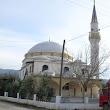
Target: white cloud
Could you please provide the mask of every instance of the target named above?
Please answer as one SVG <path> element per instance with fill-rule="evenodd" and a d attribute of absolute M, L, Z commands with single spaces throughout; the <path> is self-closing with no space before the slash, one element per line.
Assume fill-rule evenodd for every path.
<path fill-rule="evenodd" d="M 27 53 L 27 52 L 32 46 L 36 44 L 35 41 L 34 42 L 31 38 L 32 35 L 28 35 L 24 33 L 15 32 L 7 29 L 0 29 L 0 54 L 1 52 L 0 57 L 0 67 L 7 68 L 15 68 L 20 69 L 21 65 L 20 67 L 22 61 L 24 58 L 24 54 Z M 19 66 L 16 66 L 17 65 Z"/>

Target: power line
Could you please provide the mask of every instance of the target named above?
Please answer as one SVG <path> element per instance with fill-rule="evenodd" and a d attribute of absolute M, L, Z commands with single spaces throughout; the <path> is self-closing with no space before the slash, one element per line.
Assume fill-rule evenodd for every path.
<path fill-rule="evenodd" d="M 0 40 L 1 43 L 2 41 L 5 42 L 3 41 L 8 42 L 33 42 L 31 41 L 17 41 L 5 40 Z"/>
<path fill-rule="evenodd" d="M 96 7 L 101 10 L 105 13 L 105 11 L 108 12 L 110 12 L 107 8 L 107 6 L 105 6 L 97 2 L 94 3 L 98 3 L 96 4 L 100 5 L 107 9 L 108 10 L 103 10 L 102 8 Z M 78 2 L 80 2 L 84 4 L 84 5 L 87 4 L 87 5 L 91 6 L 91 5 L 85 2 L 81 1 Z M 93 4 L 93 0 L 89 0 L 92 1 Z"/>
<path fill-rule="evenodd" d="M 78 1 L 84 4 L 86 4 L 90 6 L 93 6 L 83 1 Z"/>
<path fill-rule="evenodd" d="M 66 43 L 79 38 L 84 37 L 89 34 L 90 32 L 87 32 L 76 37 L 66 41 Z M 100 28 L 98 29 L 103 30 L 103 29 L 110 27 L 110 24 L 106 26 L 106 25 L 102 25 L 102 26 L 100 26 Z M 34 45 L 0 46 L 0 47 L 18 47 L 18 46 L 33 46 Z M 101 27 L 103 27 L 101 28 Z"/>
<path fill-rule="evenodd" d="M 66 1 L 76 5 L 80 6 L 84 8 L 88 8 L 86 9 L 92 10 L 92 9 L 84 6 L 76 3 L 72 1 L 68 0 L 66 0 Z M 98 11 L 98 13 L 99 13 L 105 16 L 110 18 L 110 16 L 107 15 L 103 13 Z"/>
<path fill-rule="evenodd" d="M 66 41 L 66 42 L 70 42 L 71 41 L 85 36 L 89 34 L 90 33 L 92 32 L 88 32 L 84 34 L 83 34 L 72 39 Z M 101 29 L 100 27 L 99 29 L 102 30 L 106 28 L 110 27 L 110 24 L 108 25 L 104 27 L 104 24 Z"/>
<path fill-rule="evenodd" d="M 86 34 L 83 34 L 74 38 L 67 41 L 65 42 L 69 42 L 76 39 L 86 36 L 88 33 L 84 33 Z"/>
<path fill-rule="evenodd" d="M 72 1 L 68 0 L 66 0 L 66 1 L 76 5 L 80 6 L 84 8 L 86 8 L 90 10 L 92 10 L 92 9 L 84 6 L 76 3 Z"/>
<path fill-rule="evenodd" d="M 109 6 L 102 4 L 96 1 L 97 4 L 102 6 L 106 8 L 108 7 L 109 9 Z M 90 1 L 94 2 L 91 0 L 90 0 Z"/>
<path fill-rule="evenodd" d="M 104 28 L 104 25 L 101 29 L 100 27 L 101 30 L 106 28 L 110 27 L 110 25 L 108 25 L 106 26 Z"/>
<path fill-rule="evenodd" d="M 87 32 L 71 39 L 66 41 L 66 43 L 79 38 L 84 37 L 89 34 L 90 32 Z M 98 29 L 103 30 L 103 29 L 110 27 L 110 24 L 106 26 L 106 25 L 102 25 L 102 26 L 100 26 L 100 28 Z M 18 47 L 18 46 L 33 46 L 33 45 L 18 45 L 18 46 L 0 46 L 0 47 Z M 101 28 L 101 27 L 103 27 Z"/>
<path fill-rule="evenodd" d="M 34 46 L 32 45 L 19 45 L 17 46 L 0 46 L 1 47 L 13 47 L 24 46 Z"/>
<path fill-rule="evenodd" d="M 100 28 L 104 27 L 109 24 L 110 26 L 110 23 L 107 23 L 101 26 L 100 27 Z"/>

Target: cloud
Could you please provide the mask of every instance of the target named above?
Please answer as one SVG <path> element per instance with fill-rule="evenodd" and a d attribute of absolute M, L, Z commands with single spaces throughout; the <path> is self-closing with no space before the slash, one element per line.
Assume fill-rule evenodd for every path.
<path fill-rule="evenodd" d="M 91 1 L 84 1 L 84 3 L 77 0 L 73 1 L 78 4 L 80 4 L 78 5 L 73 4 L 75 3 L 70 3 L 64 0 L 53 0 L 55 1 L 47 0 L 31 0 L 33 1 L 27 0 L 20 0 L 16 1 L 14 0 L 10 0 L 6 1 L 2 0 L 0 3 L 0 49 L 1 53 L 0 58 L 1 63 L 0 64 L 4 64 L 8 66 L 3 66 L 8 68 L 10 68 L 8 67 L 18 64 L 16 65 L 21 65 L 24 55 L 30 48 L 36 44 L 41 42 L 50 40 L 58 43 L 63 44 L 63 39 L 69 40 L 79 36 L 88 32 L 89 34 L 90 28 L 90 24 L 92 13 L 92 12 L 93 11 L 88 9 L 90 6 L 92 10 L 92 3 L 93 4 Z M 74 54 L 76 54 L 78 50 L 82 49 L 82 48 L 86 43 L 89 44 L 88 35 L 77 39 L 73 40 L 67 43 L 66 42 L 66 47 Z M 102 6 L 97 3 L 96 2 L 96 6 L 98 18 L 100 25 L 109 22 L 109 13 L 105 11 L 102 11 L 101 9 Z M 109 42 L 110 40 L 110 36 L 109 38 L 110 32 L 108 27 L 107 29 L 101 30 L 101 35 L 102 41 L 104 41 L 108 46 L 109 48 L 110 44 Z M 85 6 L 86 2 L 88 8 L 85 8 L 80 6 L 81 3 L 81 5 Z M 104 4 L 109 6 L 107 1 L 105 2 L 104 0 Z M 105 14 L 103 14 L 99 13 L 101 12 Z M 108 7 L 104 7 L 102 8 L 106 8 Z M 16 68 L 20 68 L 20 66 L 19 67 Z M 14 42 L 9 42 L 12 41 Z"/>
<path fill-rule="evenodd" d="M 0 66 L 4 68 L 15 68 L 19 69 L 22 61 L 24 58 L 24 54 L 27 53 L 27 52 L 32 46 L 36 44 L 36 42 L 30 38 L 32 37 L 30 36 L 34 36 L 33 35 L 29 35 L 28 33 L 28 35 L 24 33 L 21 33 L 6 29 L 0 29 L 0 54 L 1 52 L 0 57 Z M 19 66 L 15 67 L 16 65 L 20 65 Z M 4 64 L 6 65 L 1 65 Z"/>

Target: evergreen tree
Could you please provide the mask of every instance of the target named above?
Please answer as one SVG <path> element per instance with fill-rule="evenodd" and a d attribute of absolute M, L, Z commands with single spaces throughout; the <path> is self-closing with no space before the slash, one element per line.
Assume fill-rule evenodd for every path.
<path fill-rule="evenodd" d="M 36 93 L 39 101 L 40 100 L 46 100 L 44 101 L 48 100 L 46 101 L 50 100 L 50 99 L 54 94 L 54 92 L 52 88 L 51 89 L 49 85 L 50 81 L 49 77 L 45 76 L 41 79 L 40 83 L 39 88 L 38 86 Z"/>
<path fill-rule="evenodd" d="M 22 80 L 21 83 L 20 90 L 19 90 L 21 97 L 21 98 L 25 98 L 32 99 L 33 97 L 33 95 L 35 91 L 35 83 L 33 77 L 29 76 L 28 76 Z"/>

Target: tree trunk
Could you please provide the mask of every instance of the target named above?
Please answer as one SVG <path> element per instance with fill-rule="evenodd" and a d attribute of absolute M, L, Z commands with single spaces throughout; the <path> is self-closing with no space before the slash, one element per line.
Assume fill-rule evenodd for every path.
<path fill-rule="evenodd" d="M 84 104 L 85 92 L 85 88 L 83 86 L 83 102 Z"/>
<path fill-rule="evenodd" d="M 85 94 L 87 88 L 84 84 L 83 87 L 83 102 L 84 104 Z"/>

